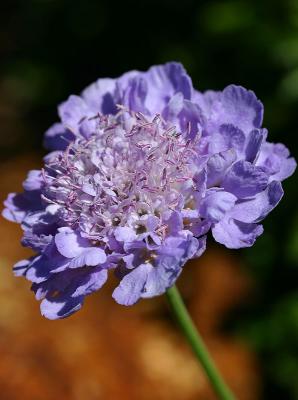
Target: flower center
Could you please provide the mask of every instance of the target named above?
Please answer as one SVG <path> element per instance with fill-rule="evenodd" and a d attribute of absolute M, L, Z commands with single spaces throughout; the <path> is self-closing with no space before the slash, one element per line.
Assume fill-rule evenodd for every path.
<path fill-rule="evenodd" d="M 46 177 L 44 199 L 59 206 L 59 211 L 72 228 L 80 227 L 91 238 L 100 238 L 105 236 L 118 226 L 134 226 L 137 234 L 144 233 L 148 229 L 146 218 L 151 215 L 160 220 L 164 212 L 178 208 L 183 208 L 194 189 L 193 179 L 198 163 L 197 139 L 187 139 L 186 135 L 177 131 L 175 126 L 167 124 L 159 114 L 150 120 L 141 114 L 121 109 L 117 116 L 97 115 L 97 129 L 88 139 L 82 138 L 70 143 L 66 151 L 53 158 L 45 165 Z M 163 232 L 162 221 L 153 228 L 159 232 Z"/>

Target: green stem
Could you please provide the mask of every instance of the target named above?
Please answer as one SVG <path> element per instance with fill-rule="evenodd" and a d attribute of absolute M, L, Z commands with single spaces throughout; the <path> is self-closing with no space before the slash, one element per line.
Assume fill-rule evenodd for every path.
<path fill-rule="evenodd" d="M 175 316 L 196 357 L 200 363 L 209 379 L 212 386 L 219 399 L 224 400 L 235 400 L 235 397 L 225 383 L 214 363 L 208 351 L 191 318 L 184 304 L 180 294 L 176 286 L 175 285 L 166 291 L 166 295 Z"/>

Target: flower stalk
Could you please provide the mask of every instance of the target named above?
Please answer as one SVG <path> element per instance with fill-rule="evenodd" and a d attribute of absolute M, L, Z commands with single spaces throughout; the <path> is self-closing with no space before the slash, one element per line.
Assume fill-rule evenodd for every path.
<path fill-rule="evenodd" d="M 206 374 L 212 387 L 220 400 L 235 400 L 234 396 L 224 381 L 220 373 L 214 363 L 204 343 L 191 318 L 184 304 L 180 294 L 176 286 L 174 285 L 166 291 L 166 295 L 174 315 L 193 351 L 196 357 Z"/>

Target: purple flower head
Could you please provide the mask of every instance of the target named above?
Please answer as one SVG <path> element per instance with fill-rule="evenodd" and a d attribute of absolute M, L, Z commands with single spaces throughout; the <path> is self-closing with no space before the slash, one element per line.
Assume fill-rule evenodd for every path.
<path fill-rule="evenodd" d="M 8 195 L 3 214 L 7 219 L 20 223 L 24 232 L 22 243 L 36 251 L 36 257 L 18 262 L 14 268 L 15 274 L 30 280 L 37 299 L 41 300 L 41 313 L 51 319 L 63 318 L 80 309 L 85 296 L 101 288 L 107 279 L 109 270 L 113 269 L 120 282 L 112 294 L 119 304 L 132 305 L 140 299 L 160 295 L 174 284 L 187 260 L 201 255 L 205 251 L 207 231 L 211 231 L 215 240 L 230 248 L 250 247 L 263 230 L 259 222 L 277 205 L 283 194 L 280 182 L 294 172 L 296 163 L 284 146 L 266 142 L 267 131 L 261 127 L 263 111 L 262 105 L 252 92 L 233 84 L 220 92 L 201 93 L 194 90 L 189 76 L 179 63 L 170 63 L 151 68 L 146 72 L 131 71 L 116 79 L 101 79 L 84 90 L 81 96 L 72 96 L 59 107 L 60 122 L 53 125 L 45 134 L 45 144 L 51 151 L 45 158 L 44 168 L 40 171 L 31 171 L 24 183 L 24 193 Z"/>

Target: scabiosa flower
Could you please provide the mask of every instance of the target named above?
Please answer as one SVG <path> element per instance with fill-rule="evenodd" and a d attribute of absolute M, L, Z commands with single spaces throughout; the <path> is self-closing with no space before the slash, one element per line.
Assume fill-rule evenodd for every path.
<path fill-rule="evenodd" d="M 24 183 L 24 193 L 10 194 L 5 203 L 4 217 L 21 224 L 24 231 L 22 243 L 36 251 L 37 255 L 28 260 L 19 261 L 14 268 L 15 274 L 30 280 L 37 299 L 41 300 L 41 313 L 51 319 L 66 317 L 81 308 L 85 296 L 101 288 L 107 279 L 108 271 L 113 269 L 120 282 L 112 294 L 119 304 L 131 305 L 140 299 L 160 295 L 174 284 L 187 260 L 202 255 L 206 246 L 206 234 L 210 229 L 215 240 L 230 248 L 250 247 L 263 231 L 260 221 L 277 205 L 283 194 L 280 182 L 294 172 L 296 164 L 284 145 L 266 142 L 267 132 L 262 126 L 263 106 L 253 93 L 239 86 L 230 85 L 222 91 L 201 93 L 193 89 L 190 77 L 178 62 L 150 68 L 147 72 L 132 71 L 116 79 L 100 79 L 82 92 L 81 96 L 72 96 L 59 107 L 60 122 L 53 125 L 45 134 L 45 146 L 52 151 L 45 157 L 43 170 L 30 171 Z"/>

